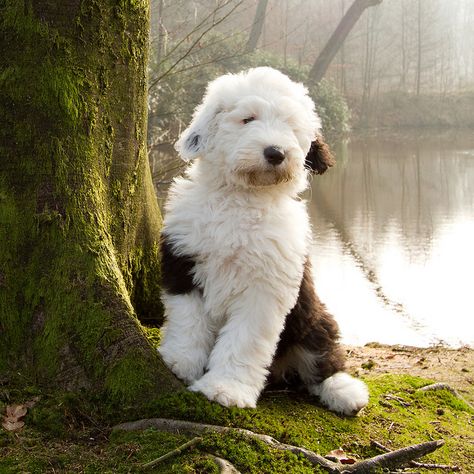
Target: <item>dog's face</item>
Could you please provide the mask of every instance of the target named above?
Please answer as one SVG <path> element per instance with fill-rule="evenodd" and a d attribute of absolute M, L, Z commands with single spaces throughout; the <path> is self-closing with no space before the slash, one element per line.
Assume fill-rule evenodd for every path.
<path fill-rule="evenodd" d="M 242 73 L 222 76 L 209 84 L 204 100 L 196 110 L 190 126 L 183 132 L 176 146 L 183 159 L 188 160 L 199 157 L 211 166 L 207 168 L 214 170 L 215 179 L 236 185 L 253 188 L 272 186 L 283 184 L 297 192 L 305 188 L 308 168 L 321 174 L 333 162 L 327 148 L 319 136 L 320 120 L 314 110 L 314 104 L 303 85 L 291 81 L 288 77 L 272 68 L 255 68 Z"/>

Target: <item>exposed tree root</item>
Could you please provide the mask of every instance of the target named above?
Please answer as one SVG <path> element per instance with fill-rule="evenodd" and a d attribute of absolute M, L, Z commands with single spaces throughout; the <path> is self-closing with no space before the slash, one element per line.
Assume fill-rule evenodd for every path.
<path fill-rule="evenodd" d="M 415 459 L 434 451 L 444 444 L 444 440 L 432 441 L 410 446 L 383 454 L 366 460 L 360 461 L 352 465 L 344 465 L 330 461 L 318 454 L 304 448 L 282 443 L 270 436 L 256 433 L 246 429 L 234 428 L 176 420 L 169 419 L 153 418 L 124 423 L 115 426 L 112 430 L 138 431 L 153 427 L 159 430 L 175 434 L 180 433 L 201 434 L 205 432 L 226 433 L 238 433 L 250 438 L 259 440 L 275 449 L 291 452 L 295 454 L 300 454 L 308 460 L 311 464 L 320 466 L 332 473 L 366 473 L 373 472 L 382 468 L 396 468 L 408 464 Z"/>
<path fill-rule="evenodd" d="M 276 449 L 290 451 L 296 454 L 301 454 L 314 465 L 319 465 L 334 473 L 340 472 L 336 463 L 326 460 L 324 457 L 304 448 L 281 443 L 272 437 L 267 435 L 258 434 L 248 430 L 237 428 L 232 428 L 215 425 L 204 424 L 177 420 L 153 418 L 124 423 L 117 425 L 112 429 L 117 430 L 133 431 L 144 430 L 153 427 L 159 430 L 176 434 L 184 432 L 194 434 L 206 432 L 228 433 L 229 432 L 238 433 L 250 438 L 257 439 Z"/>
<path fill-rule="evenodd" d="M 459 397 L 459 395 L 457 391 L 449 385 L 446 383 L 442 382 L 439 382 L 424 386 L 418 389 L 420 391 L 430 391 L 443 390 L 447 390 L 457 397 Z"/>
<path fill-rule="evenodd" d="M 424 386 L 418 389 L 418 391 L 431 391 L 446 390 L 450 392 L 456 397 L 461 400 L 465 403 L 471 408 L 474 409 L 474 406 L 463 397 L 453 388 L 448 384 L 443 382 L 438 382 L 428 385 Z"/>
<path fill-rule="evenodd" d="M 455 471 L 460 471 L 460 468 L 457 466 L 429 463 L 422 463 L 415 461 L 410 461 L 409 466 L 413 467 L 417 467 L 425 469 L 435 469 Z M 389 448 L 376 441 L 372 441 L 372 445 L 387 453 L 392 452 Z"/>
<path fill-rule="evenodd" d="M 220 474 L 242 474 L 227 460 L 213 455 L 212 457 L 215 462 L 219 468 L 219 470 Z"/>

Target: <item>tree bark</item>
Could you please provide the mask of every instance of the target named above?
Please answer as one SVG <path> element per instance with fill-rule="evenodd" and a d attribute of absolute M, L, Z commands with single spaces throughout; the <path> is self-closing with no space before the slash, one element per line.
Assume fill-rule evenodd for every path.
<path fill-rule="evenodd" d="M 330 64 L 334 58 L 350 32 L 364 11 L 368 8 L 380 4 L 384 0 L 355 0 L 345 14 L 339 23 L 334 32 L 317 58 L 310 71 L 308 78 L 317 83 L 321 81 L 325 74 Z"/>
<path fill-rule="evenodd" d="M 0 72 L 0 372 L 14 369 L 38 382 L 73 390 L 81 388 L 105 395 L 111 401 L 128 402 L 168 393 L 181 387 L 145 338 L 137 316 L 160 316 L 158 242 L 161 219 L 152 184 L 145 145 L 146 129 L 146 71 L 148 40 L 148 1 L 76 0 L 0 0 L 1 49 Z"/>
<path fill-rule="evenodd" d="M 250 34 L 245 48 L 245 52 L 249 53 L 253 52 L 256 48 L 263 29 L 268 1 L 269 0 L 259 0 L 256 11 Z"/>

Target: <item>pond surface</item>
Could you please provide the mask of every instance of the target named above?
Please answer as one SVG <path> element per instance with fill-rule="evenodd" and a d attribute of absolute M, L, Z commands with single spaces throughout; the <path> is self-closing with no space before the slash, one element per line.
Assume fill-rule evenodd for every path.
<path fill-rule="evenodd" d="M 372 137 L 355 136 L 336 147 L 337 167 L 313 179 L 309 205 L 314 231 L 313 263 L 317 292 L 340 323 L 343 343 L 362 344 L 372 341 L 423 346 L 440 343 L 453 346 L 474 345 L 474 135 L 473 131 L 452 135 L 437 133 L 387 135 Z"/>
<path fill-rule="evenodd" d="M 336 146 L 337 165 L 322 176 L 315 177 L 307 197 L 314 231 L 313 266 L 317 292 L 339 322 L 343 343 L 362 344 L 374 341 L 390 344 L 404 344 L 422 346 L 441 343 L 457 347 L 463 345 L 474 346 L 474 135 L 473 131 L 455 134 L 427 133 L 396 134 L 367 137 L 354 135 L 347 141 Z M 182 169 L 182 162 L 167 148 L 151 160 L 155 185 L 161 205 L 172 177 Z"/>

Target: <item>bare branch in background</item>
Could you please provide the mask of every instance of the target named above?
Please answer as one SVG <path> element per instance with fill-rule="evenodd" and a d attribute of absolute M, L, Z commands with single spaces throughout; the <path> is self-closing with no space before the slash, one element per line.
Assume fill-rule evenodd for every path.
<path fill-rule="evenodd" d="M 153 87 L 161 80 L 165 77 L 172 71 L 188 56 L 199 43 L 205 35 L 232 15 L 232 13 L 244 2 L 241 0 L 234 5 L 225 15 L 218 19 L 213 21 L 193 42 L 189 48 L 176 60 L 174 62 L 166 71 L 161 74 L 150 83 L 149 88 Z M 229 3 L 231 2 L 227 2 L 226 5 Z"/>

